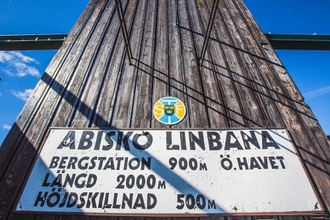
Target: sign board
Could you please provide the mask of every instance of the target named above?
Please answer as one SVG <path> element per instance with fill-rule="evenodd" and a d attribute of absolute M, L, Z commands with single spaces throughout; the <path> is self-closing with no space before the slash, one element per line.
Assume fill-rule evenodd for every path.
<path fill-rule="evenodd" d="M 321 211 L 317 199 L 286 130 L 281 129 L 265 130 L 141 130 L 81 130 L 52 128 L 38 157 L 16 208 L 17 211 L 23 211 L 83 213 L 124 215 L 199 215 L 216 214 L 273 213 L 306 212 Z"/>

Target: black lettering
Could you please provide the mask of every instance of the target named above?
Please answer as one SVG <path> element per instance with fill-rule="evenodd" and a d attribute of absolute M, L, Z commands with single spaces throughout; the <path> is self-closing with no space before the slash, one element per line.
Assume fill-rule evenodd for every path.
<path fill-rule="evenodd" d="M 126 181 L 126 187 L 130 189 L 134 187 L 135 181 L 135 176 L 131 174 L 127 176 Z"/>
<path fill-rule="evenodd" d="M 92 131 L 83 131 L 80 141 L 78 148 L 80 150 L 84 150 L 89 149 L 92 145 L 92 140 L 94 136 L 94 132 Z"/>
<path fill-rule="evenodd" d="M 157 199 L 155 195 L 150 193 L 148 194 L 147 195 L 147 209 L 152 209 L 156 206 L 157 202 Z"/>
<path fill-rule="evenodd" d="M 246 169 L 247 171 L 249 169 L 246 157 L 242 157 L 244 158 L 237 158 L 238 165 L 240 170 Z M 243 161 L 240 160 L 243 159 Z"/>
<path fill-rule="evenodd" d="M 64 187 L 68 186 L 66 185 L 68 184 L 71 188 L 73 185 L 76 174 L 72 174 L 72 178 L 70 175 L 71 174 L 67 174 L 64 181 L 63 186 Z"/>
<path fill-rule="evenodd" d="M 272 169 L 279 169 L 279 168 L 276 164 L 276 163 L 275 159 L 276 161 L 275 157 L 271 156 L 270 158 L 269 156 L 269 159 Z"/>
<path fill-rule="evenodd" d="M 58 174 L 51 184 L 50 187 L 56 186 L 61 187 L 62 185 L 62 174 Z"/>
<path fill-rule="evenodd" d="M 121 174 L 122 175 L 118 175 L 117 178 L 117 182 L 119 182 L 119 183 L 116 188 L 121 188 L 121 189 L 125 188 L 124 182 L 125 180 L 125 175 Z"/>
<path fill-rule="evenodd" d="M 113 139 L 110 137 L 113 136 L 117 133 L 113 131 L 110 132 L 106 133 L 105 137 L 105 141 L 109 144 L 108 145 L 104 145 L 102 148 L 102 150 L 110 150 L 113 146 Z"/>
<path fill-rule="evenodd" d="M 280 147 L 278 145 L 269 134 L 267 131 L 262 131 L 262 145 L 263 143 L 262 149 L 268 149 L 270 147 L 274 147 L 276 149 L 280 149 Z"/>
<path fill-rule="evenodd" d="M 130 149 L 129 144 L 128 140 L 129 142 L 129 137 L 131 136 L 133 132 L 127 132 L 123 138 L 123 132 L 118 132 L 118 137 L 117 141 L 116 150 L 120 150 L 122 146 L 127 151 L 131 150 Z"/>
<path fill-rule="evenodd" d="M 99 150 L 101 141 L 102 139 L 103 131 L 98 131 L 96 140 L 94 150 Z"/>
<path fill-rule="evenodd" d="M 114 164 L 113 157 L 110 157 L 107 161 L 103 168 L 103 170 L 109 169 L 114 170 L 115 169 Z"/>
<path fill-rule="evenodd" d="M 98 170 L 101 170 L 102 169 L 103 161 L 106 160 L 106 157 L 100 157 L 98 158 L 99 162 Z"/>
<path fill-rule="evenodd" d="M 81 174 L 79 174 L 76 178 L 74 183 L 77 188 L 83 188 L 85 185 L 86 181 L 84 180 L 80 181 L 81 178 L 84 178 L 88 175 L 84 173 Z"/>
<path fill-rule="evenodd" d="M 208 200 L 208 209 L 212 209 L 210 208 L 216 209 L 215 200 L 210 201 L 212 200 Z"/>
<path fill-rule="evenodd" d="M 258 157 L 258 159 L 263 168 L 264 169 L 268 169 L 268 159 L 269 158 L 265 157 L 263 159 L 260 157 Z"/>
<path fill-rule="evenodd" d="M 185 202 L 184 201 L 184 196 L 186 195 L 182 194 L 178 194 L 177 197 L 177 203 L 180 203 L 178 204 L 177 204 L 176 208 L 179 209 L 183 209 L 184 207 Z"/>
<path fill-rule="evenodd" d="M 138 194 L 135 202 L 133 208 L 134 209 L 140 208 L 145 209 L 145 205 L 144 200 L 142 194 Z"/>
<path fill-rule="evenodd" d="M 87 183 L 86 187 L 89 188 L 93 187 L 95 185 L 97 180 L 97 176 L 94 174 L 89 174 L 87 181 Z"/>
<path fill-rule="evenodd" d="M 114 193 L 113 200 L 113 208 L 115 209 L 119 209 L 120 208 L 120 204 L 117 204 L 117 202 L 118 194 L 116 193 Z"/>
<path fill-rule="evenodd" d="M 59 207 L 64 207 L 67 199 L 68 197 L 68 193 L 66 192 L 61 203 L 60 202 Z"/>
<path fill-rule="evenodd" d="M 78 158 L 76 157 L 70 157 L 67 168 L 70 169 L 76 169 L 76 165 L 75 167 L 77 160 L 78 162 Z"/>
<path fill-rule="evenodd" d="M 204 141 L 203 132 L 198 132 L 198 137 L 197 137 L 191 132 L 189 132 L 190 149 L 193 150 L 195 150 L 195 146 L 196 142 L 197 144 L 201 149 L 205 150 L 205 146 Z"/>
<path fill-rule="evenodd" d="M 94 193 L 90 192 L 88 195 L 87 201 L 86 208 L 90 208 L 90 205 L 92 205 L 92 208 L 97 208 L 96 202 L 95 200 L 99 193 L 98 192 Z"/>
<path fill-rule="evenodd" d="M 235 148 L 239 150 L 243 150 L 243 147 L 242 147 L 234 133 L 235 132 L 229 131 L 226 136 L 225 150 L 230 150 L 231 148 Z M 231 141 L 232 137 L 235 141 L 233 142 Z"/>
<path fill-rule="evenodd" d="M 52 193 L 48 196 L 48 197 L 46 201 L 47 202 L 47 206 L 49 207 L 53 207 L 55 206 L 59 203 L 60 199 L 60 194 L 58 192 L 54 192 Z"/>
<path fill-rule="evenodd" d="M 69 131 L 60 144 L 57 148 L 58 149 L 62 149 L 64 147 L 69 147 L 71 149 L 75 149 L 75 131 Z"/>
<path fill-rule="evenodd" d="M 256 148 L 260 149 L 260 147 L 259 143 L 257 139 L 254 131 L 250 131 L 250 136 L 245 133 L 242 131 L 241 130 L 241 134 L 243 142 L 245 149 L 251 149 L 250 143 L 254 145 Z"/>
<path fill-rule="evenodd" d="M 102 192 L 101 192 L 99 197 L 99 201 L 98 208 L 102 208 L 103 206 L 104 193 Z"/>
<path fill-rule="evenodd" d="M 86 157 L 81 158 L 78 163 L 78 169 L 82 170 L 86 170 L 88 167 L 88 162 L 86 162 L 84 161 L 89 160 L 89 157 L 86 156 Z"/>
<path fill-rule="evenodd" d="M 261 169 L 261 167 L 258 162 L 256 158 L 255 157 L 251 157 L 250 164 L 250 168 L 251 170 L 257 168 L 257 169 Z"/>
<path fill-rule="evenodd" d="M 38 192 L 38 194 L 34 204 L 34 206 L 38 206 L 39 201 L 40 203 L 40 207 L 43 207 L 45 203 L 46 199 L 48 195 L 48 192 L 44 192 L 44 195 L 43 192 L 39 191 L 41 192 Z"/>
<path fill-rule="evenodd" d="M 207 166 L 206 163 L 200 163 L 200 170 L 207 170 Z"/>
<path fill-rule="evenodd" d="M 156 183 L 156 177 L 152 174 L 148 176 L 147 179 L 147 186 L 149 189 L 153 189 L 155 187 Z"/>
<path fill-rule="evenodd" d="M 133 132 L 126 132 L 128 133 L 124 136 L 122 146 L 124 146 L 124 149 L 128 151 L 130 150 L 129 144 L 128 140 L 129 142 L 129 137 L 131 136 Z"/>
<path fill-rule="evenodd" d="M 117 163 L 116 169 L 119 170 L 120 170 L 121 160 L 122 162 L 124 158 L 122 157 L 116 157 Z"/>
<path fill-rule="evenodd" d="M 128 163 L 128 159 L 129 158 L 125 157 L 124 162 L 124 168 L 122 169 L 127 170 Z"/>
<path fill-rule="evenodd" d="M 68 157 L 65 157 L 65 156 L 61 158 L 61 161 L 58 167 L 60 169 L 65 169 L 66 165 L 65 166 L 66 162 L 66 159 L 67 161 Z"/>
<path fill-rule="evenodd" d="M 144 150 L 150 147 L 153 141 L 153 139 L 152 135 L 148 132 L 143 132 L 143 134 L 135 134 L 133 138 L 133 143 L 134 147 L 140 150 Z M 140 144 L 138 140 L 141 136 L 143 136 L 147 138 L 147 142 L 146 143 L 142 145 L 143 144 Z"/>
<path fill-rule="evenodd" d="M 42 184 L 43 187 L 47 187 L 51 184 L 48 182 L 48 180 L 50 173 L 46 173 L 45 177 Z"/>
<path fill-rule="evenodd" d="M 102 208 L 111 208 L 112 206 L 112 205 L 108 203 L 109 197 L 109 193 L 106 193 L 105 196 L 104 203 L 104 207 Z"/>
<path fill-rule="evenodd" d="M 209 149 L 212 150 L 220 150 L 222 147 L 222 143 L 221 145 L 220 138 L 221 138 L 219 133 L 217 132 L 207 132 L 207 136 L 209 145 Z"/>
<path fill-rule="evenodd" d="M 169 150 L 179 150 L 179 145 L 172 145 L 172 132 L 166 132 L 166 149 Z"/>
<path fill-rule="evenodd" d="M 75 193 L 70 193 L 69 199 L 68 200 L 67 207 L 71 208 L 72 207 L 75 205 L 78 199 L 78 195 Z"/>
<path fill-rule="evenodd" d="M 195 205 L 195 199 L 193 195 L 191 194 L 187 194 L 186 199 L 186 207 L 189 209 L 194 209 Z"/>
<path fill-rule="evenodd" d="M 52 168 L 56 168 L 58 165 L 58 163 L 60 159 L 60 157 L 56 156 L 54 156 L 51 161 L 49 166 L 50 170 Z"/>
<path fill-rule="evenodd" d="M 180 136 L 181 146 L 181 150 L 186 150 L 187 149 L 186 145 L 185 132 L 180 132 Z"/>
<path fill-rule="evenodd" d="M 81 203 L 77 205 L 77 208 L 83 208 L 85 206 L 85 202 L 86 202 L 84 197 L 87 196 L 87 192 L 83 192 L 80 196 L 79 198 L 80 202 Z"/>
<path fill-rule="evenodd" d="M 132 208 L 133 198 L 133 194 L 131 193 L 129 194 L 129 198 L 124 192 L 122 202 L 122 209 L 125 209 L 126 205 L 127 204 L 130 209 Z"/>
<path fill-rule="evenodd" d="M 196 203 L 198 208 L 200 209 L 204 209 L 206 205 L 206 201 L 204 195 L 200 194 L 198 194 L 196 198 Z"/>
<path fill-rule="evenodd" d="M 131 170 L 135 170 L 139 168 L 140 166 L 140 160 L 137 158 L 134 158 L 130 159 L 129 163 L 129 167 Z"/>
<path fill-rule="evenodd" d="M 92 157 L 90 161 L 90 167 L 89 165 L 88 169 L 94 169 L 96 165 L 95 160 L 97 160 L 97 159 L 96 155 L 95 157 Z"/>

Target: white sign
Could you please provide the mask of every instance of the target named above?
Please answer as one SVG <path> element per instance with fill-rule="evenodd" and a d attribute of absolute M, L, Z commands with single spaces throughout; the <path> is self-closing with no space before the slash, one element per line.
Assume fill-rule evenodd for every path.
<path fill-rule="evenodd" d="M 229 213 L 233 214 L 254 213 L 261 214 L 279 212 L 306 212 L 321 211 L 317 199 L 286 131 L 282 129 L 266 130 L 132 130 L 81 130 L 52 128 L 36 162 L 16 209 L 20 211 L 87 213 L 107 213 L 119 215 L 131 214 L 144 215 L 199 215 Z"/>

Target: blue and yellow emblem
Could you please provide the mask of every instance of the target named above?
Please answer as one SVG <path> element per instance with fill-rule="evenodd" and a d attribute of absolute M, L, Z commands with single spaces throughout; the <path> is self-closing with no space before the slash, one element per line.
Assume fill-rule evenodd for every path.
<path fill-rule="evenodd" d="M 162 98 L 156 102 L 153 109 L 153 113 L 156 119 L 162 123 L 169 125 L 171 125 L 179 123 L 184 117 L 186 113 L 186 109 L 184 103 L 180 100 L 174 97 L 166 97 Z"/>

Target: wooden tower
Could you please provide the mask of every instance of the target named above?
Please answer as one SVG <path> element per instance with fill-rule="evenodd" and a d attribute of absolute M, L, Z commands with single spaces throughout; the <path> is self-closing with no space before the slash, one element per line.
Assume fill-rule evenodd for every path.
<path fill-rule="evenodd" d="M 120 0 L 91 0 L 65 41 L 49 65 L 5 140 L 0 150 L 0 219 L 101 219 L 125 217 L 135 218 L 158 217 L 167 218 L 178 217 L 208 219 L 258 219 L 265 215 L 269 219 L 295 219 L 324 218 L 330 215 L 330 150 L 327 138 L 315 117 L 266 38 L 261 31 L 242 0 Z M 173 115 L 177 115 L 180 122 L 171 124 Z M 164 113 L 165 121 L 160 121 L 159 111 Z M 163 96 L 177 101 L 174 105 Z"/>

